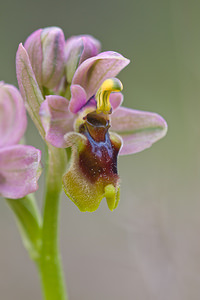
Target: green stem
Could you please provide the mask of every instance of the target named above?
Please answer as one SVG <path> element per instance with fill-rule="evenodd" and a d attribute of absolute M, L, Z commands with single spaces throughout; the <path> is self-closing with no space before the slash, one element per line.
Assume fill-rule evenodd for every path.
<path fill-rule="evenodd" d="M 49 145 L 48 151 L 49 155 L 47 175 L 46 191 L 45 200 L 43 220 L 42 243 L 41 251 L 40 256 L 40 260 L 38 266 L 40 271 L 43 290 L 44 298 L 46 300 L 67 300 L 67 296 L 65 286 L 58 243 L 58 233 L 59 209 L 60 195 L 62 188 L 62 176 L 65 170 L 66 162 L 66 153 L 64 149 L 59 149 Z"/>

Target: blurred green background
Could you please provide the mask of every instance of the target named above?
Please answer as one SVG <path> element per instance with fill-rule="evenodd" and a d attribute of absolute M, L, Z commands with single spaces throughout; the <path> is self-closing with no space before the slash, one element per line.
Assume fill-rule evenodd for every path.
<path fill-rule="evenodd" d="M 168 121 L 169 129 L 167 137 L 143 152 L 132 156 L 120 157 L 119 168 L 121 179 L 121 202 L 116 211 L 110 213 L 104 200 L 96 213 L 80 213 L 73 203 L 63 195 L 61 214 L 61 247 L 70 300 L 189 300 L 200 300 L 200 117 L 200 2 L 196 0 L 104 0 L 100 1 L 84 0 L 72 1 L 56 0 L 25 1 L 1 0 L 0 19 L 1 54 L 0 59 L 0 80 L 16 85 L 15 66 L 15 54 L 19 43 L 24 42 L 28 35 L 38 28 L 54 25 L 61 27 L 64 31 L 66 38 L 72 35 L 87 33 L 93 35 L 102 42 L 103 50 L 117 51 L 131 59 L 131 63 L 119 76 L 124 86 L 125 106 L 142 110 L 154 111 L 162 115 Z M 39 282 L 35 268 L 23 247 L 12 215 L 2 198 L 0 204 L 0 300 L 37 300 L 41 299 Z M 28 143 L 43 149 L 40 138 L 30 122 L 26 136 Z M 41 197 L 42 187 L 37 194 Z"/>

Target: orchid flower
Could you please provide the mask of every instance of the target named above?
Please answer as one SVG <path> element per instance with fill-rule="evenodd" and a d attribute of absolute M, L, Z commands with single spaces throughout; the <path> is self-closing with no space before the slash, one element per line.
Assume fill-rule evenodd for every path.
<path fill-rule="evenodd" d="M 70 98 L 63 97 L 59 94 L 43 95 L 40 85 L 34 72 L 34 64 L 30 58 L 33 48 L 28 47 L 26 52 L 27 41 L 24 47 L 20 44 L 17 54 L 17 74 L 20 90 L 33 119 L 38 127 L 43 138 L 54 147 L 61 148 L 71 147 L 72 153 L 70 164 L 67 172 L 63 177 L 63 187 L 65 192 L 81 211 L 95 211 L 105 196 L 108 206 L 112 210 L 116 208 L 119 201 L 119 190 L 120 182 L 117 170 L 117 156 L 136 153 L 148 148 L 155 142 L 163 137 L 167 130 L 167 125 L 164 119 L 157 114 L 120 107 L 123 99 L 121 82 L 115 77 L 130 61 L 118 53 L 110 51 L 99 53 L 100 45 L 96 40 L 86 36 L 85 39 L 75 38 L 65 43 L 65 58 L 66 80 L 70 86 Z M 72 51 L 73 46 L 77 47 L 75 52 Z M 57 48 L 62 48 L 63 42 Z M 37 47 L 33 46 L 36 54 Z M 33 43 L 29 40 L 29 45 Z M 86 49 L 96 49 L 90 51 Z M 85 44 L 90 45 L 86 48 Z"/>
<path fill-rule="evenodd" d="M 36 191 L 38 188 L 37 182 L 41 173 L 41 165 L 40 167 L 41 151 L 31 146 L 18 144 L 25 132 L 27 123 L 26 114 L 23 100 L 19 92 L 14 86 L 0 82 L 0 195 L 6 198 L 17 199 Z"/>

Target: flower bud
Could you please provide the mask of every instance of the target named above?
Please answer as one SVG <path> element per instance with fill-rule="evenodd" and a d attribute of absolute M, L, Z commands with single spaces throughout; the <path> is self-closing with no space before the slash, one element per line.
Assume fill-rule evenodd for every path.
<path fill-rule="evenodd" d="M 82 35 L 78 36 L 74 36 L 70 38 L 66 41 L 65 48 L 65 57 L 66 73 L 67 83 L 71 83 L 74 74 L 77 68 L 82 62 L 91 57 L 95 56 L 100 52 L 101 46 L 100 42 L 96 39 L 93 37 L 89 35 Z"/>
<path fill-rule="evenodd" d="M 64 72 L 64 50 L 65 40 L 63 32 L 60 28 L 56 27 L 47 27 L 49 28 L 40 29 L 31 34 L 25 42 L 24 46 L 27 51 L 35 76 L 40 88 L 45 87 L 51 89 L 55 88 L 59 83 L 62 76 Z"/>

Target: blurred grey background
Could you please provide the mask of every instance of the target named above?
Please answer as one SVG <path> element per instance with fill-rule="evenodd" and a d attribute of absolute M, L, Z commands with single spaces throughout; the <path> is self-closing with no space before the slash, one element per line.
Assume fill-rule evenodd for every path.
<path fill-rule="evenodd" d="M 114 50 L 131 59 L 131 63 L 119 76 L 124 86 L 124 105 L 133 108 L 160 113 L 168 121 L 169 129 L 167 137 L 148 150 L 132 156 L 119 157 L 119 170 L 121 178 L 121 199 L 119 207 L 113 213 L 109 211 L 104 200 L 96 213 L 80 213 L 74 204 L 63 195 L 61 214 L 61 247 L 70 300 L 183 300 L 200 300 L 200 117 L 200 2 L 196 0 L 122 0 L 104 0 L 100 1 L 84 0 L 72 1 L 56 0 L 25 1 L 1 0 L 0 17 L 0 80 L 16 85 L 15 66 L 15 54 L 19 43 L 24 42 L 28 35 L 38 28 L 54 25 L 61 27 L 64 31 L 66 38 L 72 35 L 87 33 L 93 35 L 102 42 L 103 50 Z M 0 300 L 41 300 L 40 287 L 36 270 L 23 247 L 12 215 L 2 198 L 0 204 Z M 28 143 L 43 149 L 40 137 L 30 121 L 26 136 Z M 43 193 L 41 179 L 39 196 Z"/>

